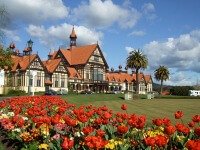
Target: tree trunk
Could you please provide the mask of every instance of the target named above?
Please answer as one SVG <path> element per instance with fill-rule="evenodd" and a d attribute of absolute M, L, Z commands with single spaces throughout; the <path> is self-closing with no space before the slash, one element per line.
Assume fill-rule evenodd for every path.
<path fill-rule="evenodd" d="M 162 95 L 163 89 L 163 80 L 161 80 L 160 91 L 160 95 Z"/>
<path fill-rule="evenodd" d="M 137 68 L 136 71 L 136 94 L 139 94 L 139 76 L 138 72 L 139 72 Z"/>

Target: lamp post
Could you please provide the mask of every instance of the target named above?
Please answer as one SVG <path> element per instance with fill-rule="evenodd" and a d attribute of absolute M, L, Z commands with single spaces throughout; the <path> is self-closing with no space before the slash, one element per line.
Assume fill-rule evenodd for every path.
<path fill-rule="evenodd" d="M 31 79 L 30 81 L 31 77 L 30 68 L 30 57 L 32 50 L 33 41 L 30 39 L 31 40 L 27 41 L 27 49 L 29 53 L 28 52 L 29 56 L 29 69 L 28 67 L 29 71 L 29 75 L 28 73 L 29 80 L 28 85 L 28 93 L 30 96 L 31 92 L 31 89 L 30 91 L 31 87 L 30 83 Z M 33 83 L 32 82 L 32 84 L 33 84 Z"/>

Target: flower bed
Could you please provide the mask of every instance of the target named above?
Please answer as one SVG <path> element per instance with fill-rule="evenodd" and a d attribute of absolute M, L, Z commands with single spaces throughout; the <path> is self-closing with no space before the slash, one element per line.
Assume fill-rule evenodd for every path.
<path fill-rule="evenodd" d="M 49 96 L 36 96 L 32 97 L 19 97 L 6 100 L 0 102 L 0 122 L 3 134 L 10 140 L 15 143 L 15 149 L 33 149 L 45 149 L 62 150 L 74 149 L 119 149 L 123 150 L 134 149 L 182 149 L 186 148 L 190 150 L 200 150 L 200 115 L 194 115 L 189 124 L 184 124 L 181 119 L 183 115 L 183 111 L 177 111 L 175 115 L 177 122 L 174 126 L 168 118 L 157 118 L 152 120 L 152 124 L 146 124 L 146 117 L 127 113 L 127 107 L 124 103 L 121 107 L 122 111 L 117 113 L 115 113 L 105 106 L 97 107 L 91 105 L 78 107 L 63 100 L 59 97 Z"/>

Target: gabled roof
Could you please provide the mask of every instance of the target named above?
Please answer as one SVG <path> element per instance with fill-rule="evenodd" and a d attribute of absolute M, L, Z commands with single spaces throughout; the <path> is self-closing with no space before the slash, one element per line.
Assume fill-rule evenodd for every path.
<path fill-rule="evenodd" d="M 94 51 L 96 49 L 97 45 L 98 44 L 94 44 L 92 45 L 87 45 L 78 47 L 74 47 L 70 49 L 60 49 L 60 51 L 71 66 L 72 65 L 86 64 Z"/>
<path fill-rule="evenodd" d="M 43 63 L 46 69 L 49 73 L 53 73 L 57 68 L 61 61 L 61 58 L 57 58 L 59 59 L 52 59 L 45 61 L 43 61 Z"/>
<path fill-rule="evenodd" d="M 106 67 L 108 67 L 107 63 L 102 53 L 98 44 L 91 44 L 93 45 L 88 45 L 76 47 L 76 46 L 70 48 L 64 49 L 60 48 L 59 50 L 54 52 L 52 58 L 53 59 L 57 58 L 58 55 L 62 55 L 69 64 L 70 66 L 77 65 L 84 65 L 88 62 L 90 58 L 93 54 L 93 52 L 97 49 L 95 48 L 99 48 L 101 55 Z"/>
<path fill-rule="evenodd" d="M 68 72 L 69 74 L 69 78 L 72 79 L 76 78 L 81 79 L 82 79 L 80 75 L 78 73 L 76 69 L 72 67 L 67 67 Z"/>
<path fill-rule="evenodd" d="M 13 64 L 11 72 L 12 71 L 16 71 L 19 66 L 20 70 L 27 70 L 27 69 L 29 66 L 38 56 L 37 54 L 31 54 L 33 55 L 18 56 L 12 55 L 11 57 L 14 64 Z"/>

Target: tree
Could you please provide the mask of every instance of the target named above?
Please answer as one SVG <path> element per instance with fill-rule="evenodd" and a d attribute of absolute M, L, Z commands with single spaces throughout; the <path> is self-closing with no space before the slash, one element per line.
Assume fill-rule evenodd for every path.
<path fill-rule="evenodd" d="M 165 66 L 159 66 L 159 68 L 154 71 L 154 76 L 156 80 L 161 81 L 160 88 L 160 94 L 162 94 L 163 88 L 163 81 L 167 81 L 165 80 L 169 79 L 169 73 L 170 75 L 168 68 Z"/>
<path fill-rule="evenodd" d="M 135 50 L 130 52 L 128 57 L 127 58 L 127 64 L 126 62 L 127 67 L 133 70 L 135 70 L 136 76 L 136 93 L 139 94 L 139 71 L 140 69 L 144 69 L 147 68 L 148 63 L 148 59 L 147 59 L 146 55 L 145 55 L 138 49 L 139 50 Z"/>
<path fill-rule="evenodd" d="M 12 60 L 11 58 L 12 52 L 11 48 L 7 48 L 7 49 L 4 48 L 2 42 L 3 44 L 3 39 L 5 38 L 4 34 L 3 29 L 9 25 L 8 12 L 7 14 L 6 7 L 4 5 L 0 4 L 0 70 L 3 69 L 9 69 L 11 68 L 13 63 L 12 64 Z"/>
<path fill-rule="evenodd" d="M 4 49 L 0 44 L 0 70 L 3 69 L 11 69 L 11 68 L 13 64 L 11 57 L 12 53 L 13 53 L 11 49 L 10 48 Z"/>

